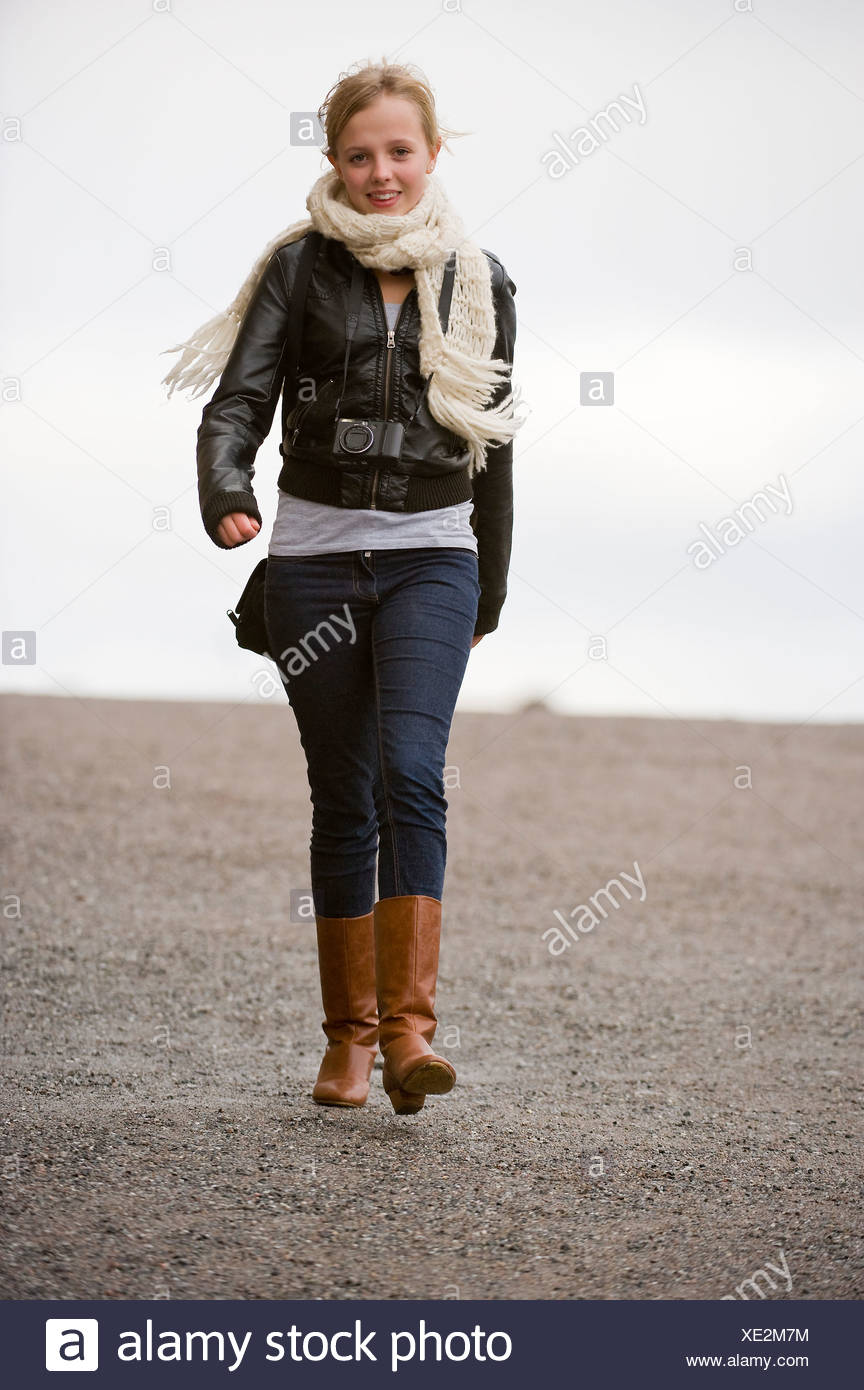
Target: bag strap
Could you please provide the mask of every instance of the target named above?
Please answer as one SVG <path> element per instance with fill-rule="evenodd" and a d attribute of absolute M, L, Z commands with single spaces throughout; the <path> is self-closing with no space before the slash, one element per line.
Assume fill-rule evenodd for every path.
<path fill-rule="evenodd" d="M 285 369 L 282 398 L 282 435 L 284 440 L 288 415 L 295 405 L 298 392 L 298 383 L 297 379 L 302 341 L 305 304 L 308 285 L 319 250 L 324 238 L 320 232 L 312 230 L 306 234 L 296 273 L 289 307 Z"/>
<path fill-rule="evenodd" d="M 456 259 L 456 253 L 454 249 L 450 254 L 446 263 L 439 301 L 439 315 L 443 334 L 446 338 L 449 323 L 449 317 L 455 277 Z"/>

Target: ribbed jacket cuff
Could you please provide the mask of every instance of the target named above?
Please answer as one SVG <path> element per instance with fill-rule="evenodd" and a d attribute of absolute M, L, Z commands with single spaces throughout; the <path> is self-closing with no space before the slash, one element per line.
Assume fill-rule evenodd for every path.
<path fill-rule="evenodd" d="M 219 523 L 224 516 L 234 512 L 242 512 L 256 520 L 261 527 L 262 519 L 253 492 L 245 490 L 237 491 L 219 491 L 208 500 L 202 511 L 202 518 L 205 529 L 210 537 L 219 548 L 232 549 L 239 548 L 225 545 L 216 532 Z M 244 544 L 248 541 L 242 541 L 238 544 Z"/>
<path fill-rule="evenodd" d="M 503 606 L 503 602 L 492 606 L 479 605 L 473 636 L 485 635 L 497 629 L 501 609 Z"/>

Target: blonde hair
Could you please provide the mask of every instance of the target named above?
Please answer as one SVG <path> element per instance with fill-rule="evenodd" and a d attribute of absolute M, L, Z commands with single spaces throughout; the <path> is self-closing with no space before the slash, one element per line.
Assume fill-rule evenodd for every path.
<path fill-rule="evenodd" d="M 317 113 L 325 132 L 326 142 L 322 152 L 336 158 L 339 138 L 345 126 L 354 114 L 370 105 L 380 94 L 385 93 L 412 101 L 418 110 L 425 140 L 430 150 L 434 151 L 440 135 L 446 149 L 448 136 L 458 137 L 469 132 L 450 130 L 439 125 L 433 92 L 423 73 L 413 64 L 391 64 L 384 57 L 380 63 L 363 62 L 356 72 L 343 72 L 328 92 Z"/>

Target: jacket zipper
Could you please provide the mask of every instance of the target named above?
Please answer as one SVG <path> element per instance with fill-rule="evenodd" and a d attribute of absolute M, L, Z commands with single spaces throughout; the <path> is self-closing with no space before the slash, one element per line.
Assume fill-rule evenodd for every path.
<path fill-rule="evenodd" d="M 392 355 L 395 344 L 395 335 L 398 329 L 408 296 L 407 294 L 401 304 L 394 328 L 387 330 L 385 369 L 385 389 L 383 419 L 388 419 Z M 379 281 L 373 271 L 369 270 L 374 280 L 386 326 L 386 311 Z M 375 505 L 375 497 L 380 469 L 376 468 L 373 475 L 370 509 L 377 509 Z"/>

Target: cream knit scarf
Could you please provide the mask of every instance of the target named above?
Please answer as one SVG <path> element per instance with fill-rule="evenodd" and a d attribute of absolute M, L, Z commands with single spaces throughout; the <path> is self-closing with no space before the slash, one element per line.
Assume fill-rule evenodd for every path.
<path fill-rule="evenodd" d="M 185 343 L 163 351 L 184 354 L 163 379 L 169 390 L 194 388 L 193 397 L 201 394 L 222 374 L 251 296 L 274 251 L 315 229 L 326 237 L 340 240 L 363 266 L 395 272 L 406 266 L 414 269 L 420 313 L 419 360 L 422 374 L 432 374 L 427 394 L 428 410 L 437 421 L 466 440 L 469 447 L 469 477 L 486 467 L 486 445 L 508 443 L 525 421 L 514 414 L 522 392 L 511 392 L 493 409 L 485 408 L 496 387 L 508 376 L 510 364 L 490 357 L 497 337 L 490 265 L 484 252 L 464 235 L 463 226 L 434 173 L 428 176 L 422 199 L 405 214 L 359 213 L 350 203 L 339 175 L 332 169 L 317 180 L 305 200 L 310 217 L 288 226 L 264 248 L 228 310 L 205 322 Z M 455 247 L 457 261 L 448 331 L 444 337 L 437 309 L 446 258 Z"/>

